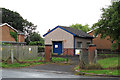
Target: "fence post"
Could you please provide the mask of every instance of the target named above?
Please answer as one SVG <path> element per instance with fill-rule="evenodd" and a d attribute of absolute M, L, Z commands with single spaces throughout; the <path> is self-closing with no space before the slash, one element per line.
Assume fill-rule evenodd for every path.
<path fill-rule="evenodd" d="M 13 49 L 11 49 L 11 62 L 13 63 L 14 60 Z"/>
<path fill-rule="evenodd" d="M 88 49 L 89 53 L 88 56 L 89 64 L 95 64 L 97 59 L 97 54 L 96 45 L 92 44 L 90 44 Z"/>
<path fill-rule="evenodd" d="M 88 50 L 85 48 L 81 48 L 81 53 L 79 55 L 79 67 L 82 69 L 84 69 L 86 65 L 90 64 L 89 63 L 88 58 Z"/>
<path fill-rule="evenodd" d="M 51 54 L 52 50 L 50 49 L 52 49 L 52 45 L 45 45 L 45 60 L 46 62 L 50 62 L 51 60 Z"/>

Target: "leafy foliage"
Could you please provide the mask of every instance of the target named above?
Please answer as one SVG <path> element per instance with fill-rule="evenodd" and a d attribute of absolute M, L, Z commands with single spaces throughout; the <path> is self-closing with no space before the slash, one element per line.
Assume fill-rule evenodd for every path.
<path fill-rule="evenodd" d="M 112 5 L 111 5 L 107 8 L 102 8 L 102 13 L 103 11 L 101 18 L 98 22 L 94 24 L 92 28 L 98 28 L 94 31 L 98 34 L 101 34 L 101 38 L 105 38 L 107 36 L 111 37 L 108 39 L 112 42 L 116 41 L 115 42 L 115 45 L 113 45 L 114 49 L 116 49 L 118 45 L 119 43 L 120 45 L 120 33 L 119 35 L 120 29 L 120 1 L 118 2 L 113 2 Z M 119 45 L 119 49 L 120 51 L 120 47 Z"/>
<path fill-rule="evenodd" d="M 12 11 L 8 9 L 2 8 L 2 23 L 7 23 L 16 29 L 24 32 L 25 34 L 26 39 L 28 36 L 28 41 L 30 41 L 29 38 L 30 34 L 35 30 L 36 30 L 36 27 L 38 27 L 31 22 L 27 21 L 27 19 L 23 19 L 21 15 L 17 12 Z"/>
<path fill-rule="evenodd" d="M 17 32 L 10 31 L 10 33 L 11 37 L 13 37 L 17 42 Z"/>
<path fill-rule="evenodd" d="M 30 44 L 28 45 L 35 45 L 44 46 L 44 42 L 42 41 L 32 41 L 28 43 Z"/>
<path fill-rule="evenodd" d="M 68 60 L 65 58 L 56 57 L 52 57 L 52 62 L 63 62 Z"/>
<path fill-rule="evenodd" d="M 38 54 L 40 52 L 44 52 L 44 46 L 38 46 Z"/>
<path fill-rule="evenodd" d="M 33 32 L 30 36 L 30 40 L 33 41 L 43 41 L 43 39 L 40 35 L 39 33 L 35 32 Z"/>
<path fill-rule="evenodd" d="M 24 23 L 23 30 L 25 34 L 26 38 L 28 38 L 29 42 L 31 40 L 29 39 L 31 34 L 36 30 L 37 26 L 32 23 L 33 22 L 28 22 L 27 19 L 25 19 L 23 25 Z"/>
<path fill-rule="evenodd" d="M 2 23 L 7 23 L 13 27 L 18 30 L 23 31 L 23 27 L 24 25 L 23 24 L 24 20 L 20 14 L 16 12 L 12 11 L 8 9 L 2 8 Z"/>
<path fill-rule="evenodd" d="M 84 25 L 80 24 L 74 24 L 76 25 L 73 24 L 69 27 L 81 30 L 85 32 L 87 32 L 91 29 L 87 26 L 90 26 L 88 24 Z"/>
<path fill-rule="evenodd" d="M 34 32 L 30 34 L 29 39 L 28 36 L 26 40 L 27 44 L 31 45 L 35 45 L 44 46 L 44 40 L 40 35 L 39 33 L 35 32 Z M 30 41 L 30 42 L 29 43 L 29 41 Z"/>

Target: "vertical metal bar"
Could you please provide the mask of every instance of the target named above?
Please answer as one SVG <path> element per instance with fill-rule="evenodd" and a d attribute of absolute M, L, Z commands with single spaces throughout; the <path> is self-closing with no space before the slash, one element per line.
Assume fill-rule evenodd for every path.
<path fill-rule="evenodd" d="M 13 64 L 13 49 L 11 49 L 11 61 Z"/>
<path fill-rule="evenodd" d="M 94 61 L 96 64 L 97 60 L 97 50 L 95 50 L 95 56 Z"/>
<path fill-rule="evenodd" d="M 67 50 L 67 64 L 68 62 L 68 48 Z"/>
<path fill-rule="evenodd" d="M 74 56 L 75 54 L 75 36 L 74 38 Z"/>

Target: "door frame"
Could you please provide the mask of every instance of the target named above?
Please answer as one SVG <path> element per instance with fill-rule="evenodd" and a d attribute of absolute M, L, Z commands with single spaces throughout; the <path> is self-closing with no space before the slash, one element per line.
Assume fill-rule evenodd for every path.
<path fill-rule="evenodd" d="M 62 51 L 61 55 L 63 52 L 63 41 L 52 41 L 52 52 L 54 55 L 53 50 L 54 49 L 53 46 L 54 48 L 53 43 L 56 42 L 61 42 L 62 44 Z M 58 56 L 58 53 L 57 54 Z"/>

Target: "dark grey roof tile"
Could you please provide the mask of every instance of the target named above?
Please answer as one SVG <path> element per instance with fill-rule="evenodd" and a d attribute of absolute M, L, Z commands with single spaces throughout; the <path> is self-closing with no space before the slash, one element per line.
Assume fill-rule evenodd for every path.
<path fill-rule="evenodd" d="M 69 27 L 61 26 L 59 27 L 63 28 L 68 31 L 74 34 L 79 37 L 89 38 L 93 38 L 93 37 L 86 33 L 80 30 Z"/>

